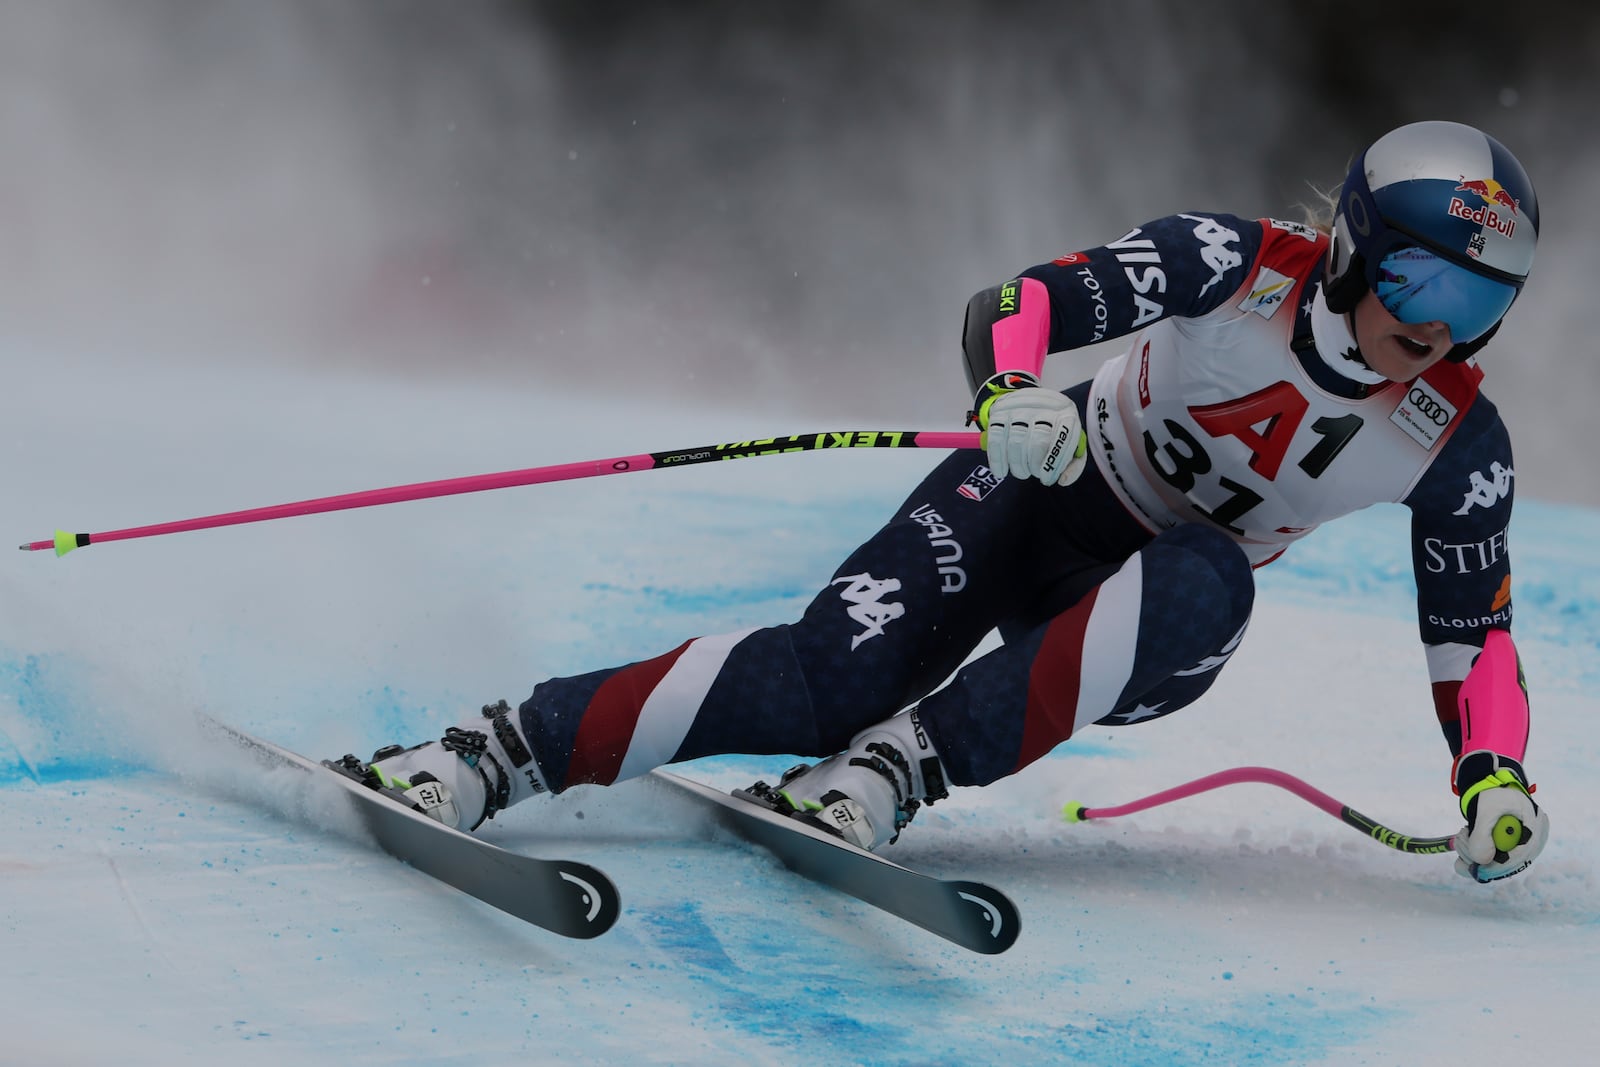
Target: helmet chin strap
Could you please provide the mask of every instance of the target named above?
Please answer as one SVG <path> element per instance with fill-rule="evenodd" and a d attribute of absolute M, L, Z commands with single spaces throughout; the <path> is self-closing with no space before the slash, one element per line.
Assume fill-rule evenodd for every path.
<path fill-rule="evenodd" d="M 1350 315 L 1337 313 L 1328 307 L 1323 289 L 1320 283 L 1314 295 L 1310 318 L 1317 353 L 1328 367 L 1342 377 L 1366 385 L 1379 385 L 1387 380 L 1368 365 L 1360 352 L 1351 328 Z"/>
<path fill-rule="evenodd" d="M 1479 337 L 1471 341 L 1458 343 L 1454 345 L 1444 358 L 1451 362 L 1464 362 L 1476 354 L 1491 340 L 1504 321 L 1503 317 Z"/>

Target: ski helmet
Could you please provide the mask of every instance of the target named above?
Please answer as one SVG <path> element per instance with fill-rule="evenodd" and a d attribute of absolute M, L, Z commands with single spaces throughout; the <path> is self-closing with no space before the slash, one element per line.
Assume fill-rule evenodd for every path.
<path fill-rule="evenodd" d="M 1501 143 L 1473 127 L 1455 122 L 1427 121 L 1399 127 L 1375 141 L 1355 161 L 1340 192 L 1324 274 L 1324 289 L 1330 309 L 1347 314 L 1369 289 L 1401 323 L 1441 321 L 1449 325 L 1454 346 L 1448 358 L 1462 361 L 1483 346 L 1515 300 L 1532 266 L 1539 228 L 1537 198 L 1522 165 Z"/>

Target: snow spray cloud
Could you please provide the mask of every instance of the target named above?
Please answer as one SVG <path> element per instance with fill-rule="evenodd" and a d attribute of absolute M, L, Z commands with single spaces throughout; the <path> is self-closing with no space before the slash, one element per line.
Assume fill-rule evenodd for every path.
<path fill-rule="evenodd" d="M 1594 259 L 1586 197 L 1596 163 L 1560 134 L 1586 115 L 1580 91 L 1560 81 L 1595 12 L 1575 11 L 1559 31 L 1528 25 L 1501 39 L 1496 70 L 1462 69 L 1440 41 L 1483 24 L 1457 5 L 1416 4 L 1357 51 L 1343 45 L 1335 16 L 1262 2 L 1219 14 L 1193 5 L 873 4 L 380 3 L 356 4 L 78 0 L 54 6 L 0 1 L 0 269 L 5 331 L 50 346 L 86 344 L 119 358 L 291 363 L 499 379 L 533 394 L 581 364 L 664 400 L 700 398 L 778 412 L 804 405 L 835 419 L 922 423 L 966 404 L 955 345 L 965 297 L 1008 273 L 1173 210 L 1294 214 L 1312 182 L 1333 185 L 1360 144 L 1400 121 L 1443 116 L 1481 124 L 1520 153 L 1539 185 L 1550 228 L 1532 286 L 1497 347 L 1515 357 L 1516 375 L 1490 368 L 1490 389 L 1517 431 L 1523 492 L 1600 504 L 1600 479 L 1565 471 L 1560 435 L 1600 386 L 1600 365 L 1568 356 L 1584 350 L 1573 281 Z M 1105 352 L 1061 359 L 1062 380 L 1083 376 Z"/>

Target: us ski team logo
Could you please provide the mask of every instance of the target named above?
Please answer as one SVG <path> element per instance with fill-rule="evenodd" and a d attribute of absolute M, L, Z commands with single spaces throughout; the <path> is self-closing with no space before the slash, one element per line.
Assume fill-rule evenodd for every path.
<path fill-rule="evenodd" d="M 886 623 L 902 617 L 906 610 L 903 604 L 896 602 L 884 602 L 879 599 L 886 594 L 899 591 L 902 586 L 900 580 L 894 578 L 879 580 L 865 573 L 835 579 L 831 585 L 847 585 L 840 595 L 848 605 L 847 614 L 865 630 L 854 636 L 851 645 L 852 652 L 864 641 L 883 635 Z"/>
<path fill-rule="evenodd" d="M 999 480 L 988 466 L 979 466 L 971 472 L 957 490 L 958 495 L 976 501 L 981 501 L 998 486 Z"/>

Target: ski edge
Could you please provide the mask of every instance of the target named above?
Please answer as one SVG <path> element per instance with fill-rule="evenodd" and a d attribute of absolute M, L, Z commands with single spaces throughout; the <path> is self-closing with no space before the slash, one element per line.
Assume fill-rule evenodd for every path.
<path fill-rule="evenodd" d="M 202 730 L 217 739 L 249 751 L 254 757 L 312 774 L 327 772 L 349 797 L 376 846 L 413 869 L 520 920 L 559 935 L 582 940 L 600 936 L 613 926 L 621 914 L 620 894 L 604 871 L 581 861 L 523 855 L 442 824 L 397 801 L 382 799 L 327 761 L 316 761 L 200 712 L 194 715 Z M 441 834 L 452 849 L 472 849 L 477 856 L 491 859 L 498 877 L 492 888 L 482 880 L 469 878 L 446 863 L 431 861 L 388 830 L 398 825 L 414 832 Z M 505 879 L 528 883 L 528 893 L 520 895 L 508 888 Z"/>
<path fill-rule="evenodd" d="M 656 770 L 650 776 L 679 794 L 712 806 L 719 824 L 772 854 L 791 871 L 845 894 L 969 950 L 986 955 L 1000 954 L 1012 947 L 1020 933 L 1020 913 L 1008 896 L 993 886 L 979 881 L 939 878 L 853 846 L 822 830 L 670 771 Z M 856 875 L 852 878 L 839 873 L 840 860 Z M 771 832 L 763 834 L 752 829 L 755 825 Z"/>

